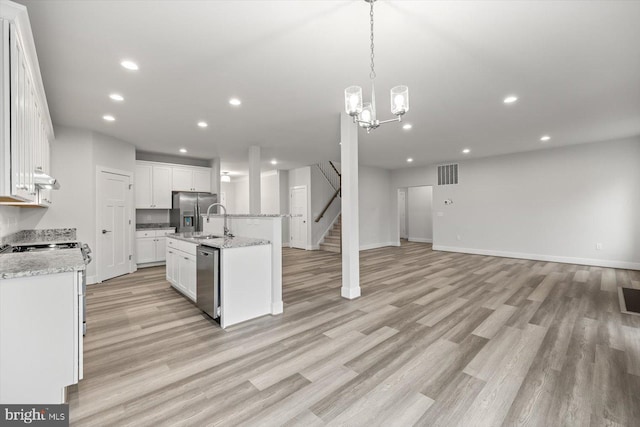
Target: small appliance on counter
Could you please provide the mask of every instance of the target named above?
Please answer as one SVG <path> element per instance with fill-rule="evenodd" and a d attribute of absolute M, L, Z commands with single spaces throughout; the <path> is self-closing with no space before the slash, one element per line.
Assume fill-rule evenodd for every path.
<path fill-rule="evenodd" d="M 174 191 L 172 194 L 172 208 L 170 212 L 170 226 L 175 227 L 177 233 L 203 231 L 203 223 L 201 215 L 206 213 L 208 206 L 217 202 L 217 194 L 198 192 L 178 192 Z"/>

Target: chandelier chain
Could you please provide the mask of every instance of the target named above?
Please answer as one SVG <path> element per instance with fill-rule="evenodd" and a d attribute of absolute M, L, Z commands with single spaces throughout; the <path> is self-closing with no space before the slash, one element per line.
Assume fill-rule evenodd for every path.
<path fill-rule="evenodd" d="M 376 75 L 374 67 L 374 0 L 370 1 L 370 39 L 371 43 L 370 47 L 371 51 L 370 58 L 371 58 L 371 62 L 370 69 L 371 67 L 370 75 L 370 79 L 375 79 Z"/>

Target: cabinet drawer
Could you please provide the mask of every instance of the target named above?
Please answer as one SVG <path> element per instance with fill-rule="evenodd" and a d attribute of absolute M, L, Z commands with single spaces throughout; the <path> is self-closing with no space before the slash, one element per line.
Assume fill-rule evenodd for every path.
<path fill-rule="evenodd" d="M 197 245 L 198 246 L 197 244 L 184 241 L 178 241 L 178 245 L 177 249 L 178 249 L 188 254 L 196 256 Z"/>
<path fill-rule="evenodd" d="M 146 230 L 144 231 L 136 231 L 136 238 L 152 237 L 156 237 L 156 231 L 154 230 Z"/>
<path fill-rule="evenodd" d="M 180 249 L 178 248 L 179 244 L 178 245 L 179 241 L 176 239 L 171 238 L 167 238 L 166 244 L 167 242 L 167 247 L 171 247 L 176 249 Z"/>

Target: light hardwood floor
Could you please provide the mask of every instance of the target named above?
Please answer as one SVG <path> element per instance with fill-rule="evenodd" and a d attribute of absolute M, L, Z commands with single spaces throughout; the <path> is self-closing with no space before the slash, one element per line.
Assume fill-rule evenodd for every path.
<path fill-rule="evenodd" d="M 471 426 L 529 425 L 542 426 L 640 426 L 640 317 L 619 313 L 617 286 L 640 288 L 640 272 L 430 251 L 430 244 L 405 243 L 401 248 L 385 248 L 361 252 L 361 298 L 351 301 L 340 298 L 340 254 L 284 249 L 284 315 L 268 316 L 223 330 L 213 324 L 164 280 L 164 268 L 151 268 L 88 288 L 88 331 L 85 340 L 85 379 L 70 392 L 71 425 L 119 426 L 124 425 L 224 425 Z"/>

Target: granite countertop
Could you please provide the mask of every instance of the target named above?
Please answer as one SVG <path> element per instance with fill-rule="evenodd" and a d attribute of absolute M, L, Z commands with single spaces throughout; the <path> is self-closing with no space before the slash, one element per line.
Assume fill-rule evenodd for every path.
<path fill-rule="evenodd" d="M 15 253 L 0 254 L 0 279 L 7 279 L 59 273 L 85 270 L 86 266 L 80 249 L 66 249 L 62 250 L 57 250 L 33 252 Z"/>
<path fill-rule="evenodd" d="M 0 254 L 0 279 L 7 279 L 85 270 L 85 262 L 80 248 L 68 249 L 31 252 L 7 253 Z M 2 243 L 17 246 L 40 244 L 49 244 L 73 242 L 77 242 L 75 227 L 66 229 L 53 229 L 23 230 L 4 238 Z"/>
<path fill-rule="evenodd" d="M 227 217 L 232 218 L 236 217 L 237 218 L 282 218 L 301 217 L 301 214 L 244 214 L 227 214 Z M 223 217 L 225 214 L 217 214 L 211 213 L 210 216 L 215 217 Z M 201 216 L 206 217 L 206 214 L 201 214 Z"/>
<path fill-rule="evenodd" d="M 168 238 L 173 238 L 201 245 L 223 249 L 227 249 L 261 245 L 269 245 L 270 241 L 265 239 L 261 239 L 242 237 L 237 236 L 229 238 L 230 237 L 203 238 L 203 236 L 210 236 L 212 233 L 200 232 L 185 232 L 181 233 L 176 233 L 167 235 Z"/>
<path fill-rule="evenodd" d="M 136 229 L 137 231 L 144 230 L 158 230 L 171 229 L 176 228 L 169 225 L 171 224 L 167 223 L 143 223 L 141 224 L 136 224 Z"/>

